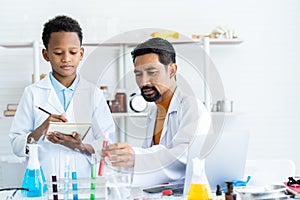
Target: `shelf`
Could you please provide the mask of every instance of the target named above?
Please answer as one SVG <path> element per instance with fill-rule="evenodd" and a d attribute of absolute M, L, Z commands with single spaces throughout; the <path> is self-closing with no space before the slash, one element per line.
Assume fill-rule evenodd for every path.
<path fill-rule="evenodd" d="M 144 112 L 138 113 L 130 113 L 126 112 L 128 113 L 112 113 L 112 115 L 114 118 L 127 117 L 146 117 L 148 113 Z"/>
<path fill-rule="evenodd" d="M 240 114 L 236 112 L 235 112 L 211 112 L 211 115 L 214 116 L 236 116 Z"/>
<path fill-rule="evenodd" d="M 121 45 L 129 46 L 135 46 L 139 44 L 141 42 L 136 41 L 132 41 L 128 40 L 129 41 L 120 41 L 102 42 L 96 43 L 98 42 L 86 42 L 81 45 L 86 46 L 91 46 L 89 47 L 96 46 L 123 46 Z M 230 45 L 239 44 L 243 42 L 244 41 L 238 38 L 234 39 L 217 39 L 213 38 L 213 39 L 210 38 L 209 40 L 210 44 L 215 45 Z M 192 39 L 188 40 L 184 39 L 170 39 L 169 41 L 173 44 L 186 44 L 197 43 L 201 43 L 204 41 L 201 39 Z"/>
<path fill-rule="evenodd" d="M 132 41 L 128 40 L 129 41 L 120 41 L 102 42 L 98 42 L 100 43 L 94 42 L 86 42 L 81 45 L 89 47 L 96 46 L 123 46 L 121 45 L 132 46 L 137 45 L 141 42 L 136 41 Z M 28 48 L 33 47 L 34 43 L 35 42 L 0 42 L 0 46 L 6 48 Z M 227 45 L 239 44 L 243 42 L 244 41 L 238 38 L 234 39 L 220 39 L 210 38 L 209 40 L 212 45 L 216 44 Z M 181 40 L 179 39 L 170 39 L 171 44 L 182 44 L 201 43 L 202 39 Z"/>
<path fill-rule="evenodd" d="M 0 42 L 0 46 L 6 48 L 28 48 L 33 47 L 34 43 L 32 42 Z"/>
<path fill-rule="evenodd" d="M 0 119 L 13 119 L 13 116 L 10 117 L 0 116 Z"/>
<path fill-rule="evenodd" d="M 243 42 L 243 40 L 239 38 L 236 38 L 232 39 L 210 39 L 210 44 L 217 44 L 226 45 L 230 45 L 239 44 Z"/>

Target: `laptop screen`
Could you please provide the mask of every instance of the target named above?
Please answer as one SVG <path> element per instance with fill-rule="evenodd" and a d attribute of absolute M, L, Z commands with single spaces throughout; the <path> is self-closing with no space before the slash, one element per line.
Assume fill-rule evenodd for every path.
<path fill-rule="evenodd" d="M 217 185 L 220 185 L 223 189 L 225 186 L 225 181 L 240 180 L 244 178 L 245 163 L 246 163 L 248 147 L 249 136 L 249 132 L 223 132 L 223 134 L 219 137 L 217 142 L 211 152 L 206 156 L 205 165 L 206 175 L 210 185 L 212 191 L 215 191 Z M 209 142 L 211 138 L 213 140 L 213 135 L 206 135 L 208 136 L 199 135 L 189 149 L 188 156 L 188 161 L 186 169 L 186 176 L 184 188 L 184 194 L 187 194 L 191 183 L 193 172 L 192 159 L 199 155 L 199 148 L 205 143 L 202 141 Z"/>

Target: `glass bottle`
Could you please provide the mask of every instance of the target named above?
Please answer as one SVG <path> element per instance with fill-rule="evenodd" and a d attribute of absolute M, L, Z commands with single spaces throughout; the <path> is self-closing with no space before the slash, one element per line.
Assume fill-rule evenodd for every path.
<path fill-rule="evenodd" d="M 28 144 L 29 150 L 29 158 L 27 166 L 23 180 L 22 184 L 22 188 L 27 188 L 30 190 L 26 192 L 23 192 L 23 196 L 30 197 L 42 197 L 47 190 L 48 189 L 46 183 L 45 177 L 42 169 L 39 162 L 38 157 L 38 145 L 36 144 Z"/>
<path fill-rule="evenodd" d="M 127 100 L 125 91 L 121 89 L 119 89 L 115 95 L 115 99 L 120 102 L 120 112 L 127 112 Z"/>
<path fill-rule="evenodd" d="M 233 189 L 233 182 L 226 182 L 227 186 L 227 192 L 225 194 L 225 199 L 228 200 L 236 200 L 236 194 L 234 194 Z"/>

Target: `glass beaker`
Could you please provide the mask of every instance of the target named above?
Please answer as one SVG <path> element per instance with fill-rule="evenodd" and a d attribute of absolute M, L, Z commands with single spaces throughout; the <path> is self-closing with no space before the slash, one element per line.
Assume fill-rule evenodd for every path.
<path fill-rule="evenodd" d="M 26 188 L 28 189 L 27 193 L 22 191 L 23 196 L 30 197 L 43 197 L 48 188 L 47 187 L 45 177 L 42 169 L 39 162 L 38 157 L 38 145 L 36 144 L 28 144 L 29 150 L 29 158 L 27 166 L 23 180 L 22 184 L 22 188 Z"/>

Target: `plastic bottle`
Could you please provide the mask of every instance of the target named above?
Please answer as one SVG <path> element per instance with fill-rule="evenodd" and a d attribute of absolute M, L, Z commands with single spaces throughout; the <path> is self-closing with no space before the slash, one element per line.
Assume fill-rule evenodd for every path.
<path fill-rule="evenodd" d="M 109 91 L 107 86 L 103 85 L 105 86 L 100 86 L 100 88 L 102 91 L 108 105 L 109 107 L 111 103 L 111 95 Z"/>
<path fill-rule="evenodd" d="M 27 188 L 30 190 L 26 192 L 22 192 L 23 196 L 30 197 L 43 197 L 48 188 L 47 187 L 45 177 L 42 169 L 39 162 L 38 157 L 38 145 L 36 144 L 28 144 L 29 148 L 29 158 L 22 185 L 23 188 Z"/>

